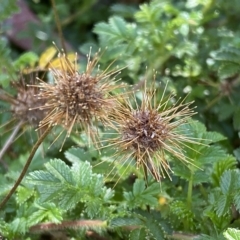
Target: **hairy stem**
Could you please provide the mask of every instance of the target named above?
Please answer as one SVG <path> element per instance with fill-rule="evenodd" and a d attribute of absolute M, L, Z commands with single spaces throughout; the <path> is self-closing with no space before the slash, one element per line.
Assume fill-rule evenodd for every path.
<path fill-rule="evenodd" d="M 87 228 L 105 228 L 107 227 L 107 223 L 106 221 L 98 220 L 80 220 L 78 221 L 64 221 L 58 224 L 56 223 L 43 223 L 35 225 L 31 227 L 30 228 L 30 232 L 34 233 L 35 232 L 41 232 L 48 231 L 59 230 L 67 228 L 74 228 L 72 229 L 82 228 L 86 229 Z"/>
<path fill-rule="evenodd" d="M 193 174 L 191 170 L 191 175 L 188 185 L 187 200 L 187 204 L 189 209 L 191 209 L 192 205 L 192 195 L 193 181 Z"/>
<path fill-rule="evenodd" d="M 21 173 L 16 182 L 8 194 L 3 200 L 0 204 L 0 210 L 4 206 L 13 194 L 17 188 L 20 184 L 26 173 L 31 163 L 36 151 L 41 143 L 42 143 L 45 138 L 48 134 L 52 128 L 50 125 L 40 137 L 33 147 L 25 165 Z"/>

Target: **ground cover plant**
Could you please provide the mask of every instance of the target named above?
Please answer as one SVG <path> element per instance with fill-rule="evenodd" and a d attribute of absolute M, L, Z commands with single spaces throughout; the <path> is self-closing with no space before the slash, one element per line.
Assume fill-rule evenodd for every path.
<path fill-rule="evenodd" d="M 205 0 L 176 1 L 172 0 L 130 1 L 43 1 L 27 1 L 3 0 L 0 10 L 1 29 L 0 48 L 0 107 L 0 239 L 127 239 L 131 240 L 152 239 L 210 239 L 240 239 L 239 226 L 240 197 L 239 146 L 240 117 L 239 102 L 240 44 L 239 17 L 240 5 L 239 1 Z M 35 18 L 23 30 L 10 34 L 17 27 L 10 22 L 23 10 L 23 3 Z"/>

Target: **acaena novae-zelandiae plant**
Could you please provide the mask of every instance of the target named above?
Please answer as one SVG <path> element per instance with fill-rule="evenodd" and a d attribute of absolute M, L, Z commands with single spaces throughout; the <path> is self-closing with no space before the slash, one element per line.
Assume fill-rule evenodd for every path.
<path fill-rule="evenodd" d="M 51 68 L 51 62 L 49 70 L 53 77 L 53 83 L 48 83 L 38 78 L 39 84 L 27 85 L 31 88 L 36 88 L 38 92 L 35 97 L 44 104 L 38 106 L 30 107 L 29 110 L 33 111 L 40 110 L 47 113 L 45 117 L 39 123 L 38 130 L 43 130 L 43 132 L 38 140 L 33 147 L 25 165 L 21 173 L 14 186 L 0 204 L 0 208 L 2 208 L 14 192 L 23 179 L 37 149 L 49 133 L 56 125 L 60 125 L 63 129 L 53 142 L 53 143 L 59 138 L 62 133 L 67 132 L 60 149 L 61 150 L 67 137 L 69 137 L 73 129 L 85 131 L 96 147 L 99 142 L 98 137 L 97 125 L 101 123 L 103 127 L 108 127 L 112 124 L 108 116 L 117 103 L 117 98 L 112 92 L 117 89 L 122 88 L 122 85 L 116 83 L 116 76 L 120 73 L 121 69 L 113 67 L 114 62 L 111 63 L 105 70 L 101 71 L 98 65 L 99 60 L 101 56 L 100 51 L 95 54 L 91 61 L 91 50 L 87 58 L 87 65 L 85 71 L 81 73 L 78 71 L 77 56 L 74 63 L 70 61 L 65 53 L 59 52 L 59 67 Z"/>
<path fill-rule="evenodd" d="M 50 68 L 50 71 L 53 77 L 54 83 L 48 83 L 39 79 L 40 83 L 36 87 L 40 89 L 38 96 L 39 99 L 45 101 L 45 104 L 40 108 L 48 111 L 47 116 L 40 122 L 39 127 L 40 128 L 47 126 L 55 126 L 59 125 L 63 127 L 63 129 L 55 140 L 66 130 L 66 134 L 61 147 L 60 152 L 66 139 L 71 133 L 75 128 L 77 132 L 79 129 L 85 131 L 90 140 L 95 144 L 99 143 L 98 136 L 98 131 L 96 126 L 100 124 L 103 126 L 109 126 L 111 123 L 108 117 L 109 113 L 114 107 L 116 104 L 116 97 L 111 93 L 115 90 L 123 86 L 116 84 L 116 76 L 120 73 L 120 69 L 116 68 L 111 69 L 113 63 L 111 64 L 102 72 L 99 68 L 98 63 L 101 56 L 100 52 L 97 52 L 91 61 L 91 49 L 87 59 L 86 70 L 82 73 L 78 71 L 77 63 L 70 62 L 64 53 L 59 53 L 60 64 L 60 68 Z"/>
<path fill-rule="evenodd" d="M 179 160 L 186 165 L 190 164 L 194 165 L 184 152 L 184 149 L 188 143 L 199 144 L 199 140 L 192 137 L 187 133 L 182 132 L 178 127 L 187 123 L 188 121 L 195 113 L 190 105 L 194 102 L 185 102 L 185 98 L 176 100 L 174 95 L 165 96 L 167 84 L 159 101 L 155 85 L 155 80 L 151 81 L 151 85 L 147 88 L 147 82 L 145 79 L 141 100 L 137 99 L 137 94 L 133 94 L 132 98 L 126 98 L 118 100 L 118 105 L 111 114 L 116 137 L 110 138 L 107 142 L 106 147 L 110 146 L 116 148 L 115 159 L 127 167 L 131 165 L 136 165 L 137 170 L 142 168 L 145 179 L 150 175 L 156 180 L 159 181 L 167 175 L 171 179 L 170 173 L 172 172 L 169 160 L 170 155 Z"/>

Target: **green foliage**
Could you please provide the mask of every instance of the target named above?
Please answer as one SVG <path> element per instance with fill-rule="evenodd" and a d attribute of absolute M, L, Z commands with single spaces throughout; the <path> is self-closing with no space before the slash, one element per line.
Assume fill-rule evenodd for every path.
<path fill-rule="evenodd" d="M 15 13 L 18 9 L 17 5 L 16 4 L 16 0 L 3 0 L 2 2 L 1 0 L 0 13 L 0 21 L 2 21 L 9 17 L 11 14 Z"/>
<path fill-rule="evenodd" d="M 153 183 L 146 188 L 145 185 L 146 184 L 145 181 L 137 179 L 134 184 L 133 187 L 133 191 L 131 192 L 124 192 L 124 196 L 126 203 L 127 207 L 131 209 L 132 208 L 134 208 L 148 205 L 155 206 L 156 206 L 158 202 L 157 199 L 157 194 L 158 196 L 160 190 L 160 186 L 159 183 Z"/>
<path fill-rule="evenodd" d="M 84 203 L 86 210 L 86 212 L 90 218 L 96 217 L 100 215 L 103 217 L 109 214 L 98 206 L 105 204 L 112 198 L 113 194 L 111 190 L 104 187 L 103 177 L 99 175 L 92 173 L 91 167 L 88 162 L 83 163 L 81 162 L 73 164 L 71 168 L 67 166 L 63 161 L 55 159 L 51 161 L 44 166 L 46 166 L 46 170 L 32 172 L 27 179 L 27 182 L 36 186 L 40 195 L 40 201 L 43 202 L 48 201 L 52 201 L 57 202 L 58 207 L 67 210 L 74 209 L 79 202 Z"/>
<path fill-rule="evenodd" d="M 240 238 L 240 231 L 236 229 L 228 228 L 223 234 L 227 240 L 239 240 Z"/>

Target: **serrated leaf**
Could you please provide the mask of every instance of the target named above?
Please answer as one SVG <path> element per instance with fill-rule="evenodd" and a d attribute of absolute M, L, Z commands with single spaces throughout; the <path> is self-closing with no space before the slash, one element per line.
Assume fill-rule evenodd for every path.
<path fill-rule="evenodd" d="M 142 194 L 145 189 L 145 182 L 143 180 L 137 179 L 134 184 L 133 187 L 133 194 L 134 196 L 138 196 L 138 195 Z"/>
<path fill-rule="evenodd" d="M 227 230 L 223 232 L 224 237 L 228 240 L 240 240 L 240 230 L 232 228 L 228 228 Z"/>
<path fill-rule="evenodd" d="M 145 228 L 141 228 L 139 229 L 135 229 L 130 232 L 129 236 L 129 240 L 146 240 L 147 238 L 147 236 Z"/>
<path fill-rule="evenodd" d="M 223 79 L 231 77 L 239 73 L 240 71 L 240 61 L 239 64 L 233 63 L 225 63 L 220 66 L 218 72 L 219 77 Z"/>
<path fill-rule="evenodd" d="M 78 186 L 85 186 L 83 185 L 87 182 L 89 182 L 93 179 L 91 178 L 92 172 L 92 168 L 89 162 L 84 162 L 84 164 L 73 164 L 72 169 L 71 167 L 72 171 L 74 180 L 78 183 Z"/>
<path fill-rule="evenodd" d="M 137 179 L 134 184 L 133 188 L 133 192 L 124 192 L 124 196 L 127 203 L 126 203 L 129 208 L 136 208 L 137 206 L 146 205 L 156 205 L 158 202 L 158 195 L 160 191 L 160 188 L 159 183 L 153 183 L 150 185 L 146 187 L 145 184 L 145 182 L 143 180 Z"/>
<path fill-rule="evenodd" d="M 19 186 L 17 192 L 17 199 L 16 197 L 18 204 L 22 205 L 20 204 L 23 204 L 25 202 L 34 194 L 35 190 L 33 189 L 28 188 L 21 186 Z"/>
<path fill-rule="evenodd" d="M 216 56 L 216 60 L 221 61 L 222 61 L 238 64 L 240 63 L 239 55 L 235 52 L 223 51 L 219 52 L 218 52 Z"/>
<path fill-rule="evenodd" d="M 131 35 L 128 34 L 133 32 L 131 30 L 129 33 L 126 23 L 124 19 L 118 16 L 114 16 L 109 19 L 109 23 L 100 23 L 96 24 L 93 31 L 99 35 L 101 40 L 101 42 L 110 44 L 110 43 L 114 43 L 114 44 L 118 43 L 119 44 L 124 42 L 129 38 L 131 38 Z M 107 40 L 109 42 L 106 42 L 106 38 Z"/>
<path fill-rule="evenodd" d="M 194 223 L 194 215 L 193 211 L 191 211 L 188 207 L 185 202 L 177 200 L 175 200 L 175 201 L 171 203 L 170 208 L 171 213 L 180 220 L 181 219 L 185 221 L 183 222 L 188 222 L 190 228 L 191 227 L 192 227 Z"/>
<path fill-rule="evenodd" d="M 119 218 L 115 218 L 111 220 L 110 226 L 112 227 L 116 227 L 131 226 L 140 226 L 142 225 L 142 221 L 138 218 L 126 217 L 123 217 Z"/>
<path fill-rule="evenodd" d="M 41 184 L 42 185 L 37 185 L 37 183 L 35 183 L 37 186 L 37 190 L 39 191 L 40 195 L 40 201 L 43 202 L 47 200 L 53 199 L 51 200 L 53 200 L 58 197 L 58 195 L 62 189 L 63 188 L 62 184 L 58 184 L 58 185 L 56 184 L 52 186 L 49 186 L 45 185 L 45 186 Z"/>
<path fill-rule="evenodd" d="M 164 230 L 161 225 L 162 224 L 157 223 L 157 221 L 147 220 L 146 223 L 146 227 L 148 228 L 149 232 L 154 238 L 155 239 L 159 240 L 163 240 L 166 239 L 166 234 Z"/>
<path fill-rule="evenodd" d="M 48 171 L 58 179 L 62 182 L 66 182 L 65 181 L 71 184 L 73 183 L 73 179 L 72 172 L 71 173 L 70 169 L 63 161 L 55 159 L 56 160 L 51 160 L 50 162 L 45 165 Z"/>
<path fill-rule="evenodd" d="M 111 29 L 114 30 L 116 34 L 120 36 L 124 36 L 126 32 L 126 21 L 122 18 L 118 16 L 113 16 L 115 17 L 111 17 L 109 21 L 109 25 L 113 28 Z"/>
<path fill-rule="evenodd" d="M 204 134 L 204 138 L 212 141 L 209 143 L 214 143 L 224 140 L 226 140 L 226 137 L 221 134 L 217 132 L 209 132 L 211 131 L 207 132 Z"/>
<path fill-rule="evenodd" d="M 235 192 L 233 198 L 234 205 L 237 211 L 240 211 L 240 190 L 239 190 Z"/>
<path fill-rule="evenodd" d="M 234 154 L 238 161 L 240 161 L 240 147 L 234 150 Z"/>
<path fill-rule="evenodd" d="M 213 184 L 216 186 L 220 186 L 220 179 L 224 171 L 231 169 L 234 169 L 237 163 L 235 158 L 232 156 L 227 156 L 227 157 L 222 159 L 222 160 L 215 163 L 214 166 L 212 174 Z"/>
<path fill-rule="evenodd" d="M 221 178 L 220 185 L 220 187 L 224 195 L 225 193 L 225 195 L 229 194 L 238 188 L 240 183 L 239 184 L 240 176 L 239 171 L 233 170 L 226 170 L 223 174 Z"/>
<path fill-rule="evenodd" d="M 217 216 L 219 217 L 224 216 L 227 214 L 230 208 L 230 202 L 228 196 L 222 195 L 217 199 L 217 200 L 215 204 L 216 204 L 215 208 Z"/>
<path fill-rule="evenodd" d="M 55 206 L 55 204 L 51 203 L 42 203 L 41 205 L 37 204 L 36 205 L 37 209 L 29 216 L 28 221 L 30 226 L 34 225 L 43 221 L 44 220 L 50 222 L 56 223 L 60 223 L 63 219 L 62 218 L 62 211 Z"/>
<path fill-rule="evenodd" d="M 27 179 L 28 183 L 34 184 L 39 192 L 41 204 L 47 201 L 55 201 L 58 206 L 66 211 L 70 209 L 75 207 L 77 203 L 81 202 L 85 205 L 86 209 L 86 213 L 91 217 L 93 217 L 102 211 L 105 213 L 102 206 L 106 201 L 107 203 L 112 196 L 113 198 L 113 191 L 104 187 L 104 183 L 103 176 L 98 174 L 93 174 L 91 166 L 88 162 L 82 162 L 74 163 L 72 167 L 67 166 L 63 161 L 56 159 L 45 164 L 47 170 L 43 171 L 37 171 L 30 173 Z"/>
<path fill-rule="evenodd" d="M 209 163 L 214 164 L 212 163 L 217 162 L 221 160 L 222 159 L 227 157 L 226 151 L 222 148 L 220 146 L 212 145 L 208 147 L 205 147 L 201 152 L 198 159 L 197 158 L 197 162 L 201 162 L 201 165 L 199 166 Z"/>
<path fill-rule="evenodd" d="M 26 182 L 31 184 L 40 185 L 49 186 L 53 185 L 54 186 L 58 183 L 60 183 L 60 180 L 51 174 L 51 173 L 41 170 L 37 171 L 35 171 L 30 173 L 29 176 L 26 177 Z"/>
<path fill-rule="evenodd" d="M 74 154 L 70 152 L 72 151 L 66 151 L 64 154 L 67 159 L 74 164 L 75 162 L 79 162 L 80 161 L 79 157 L 78 157 Z"/>

